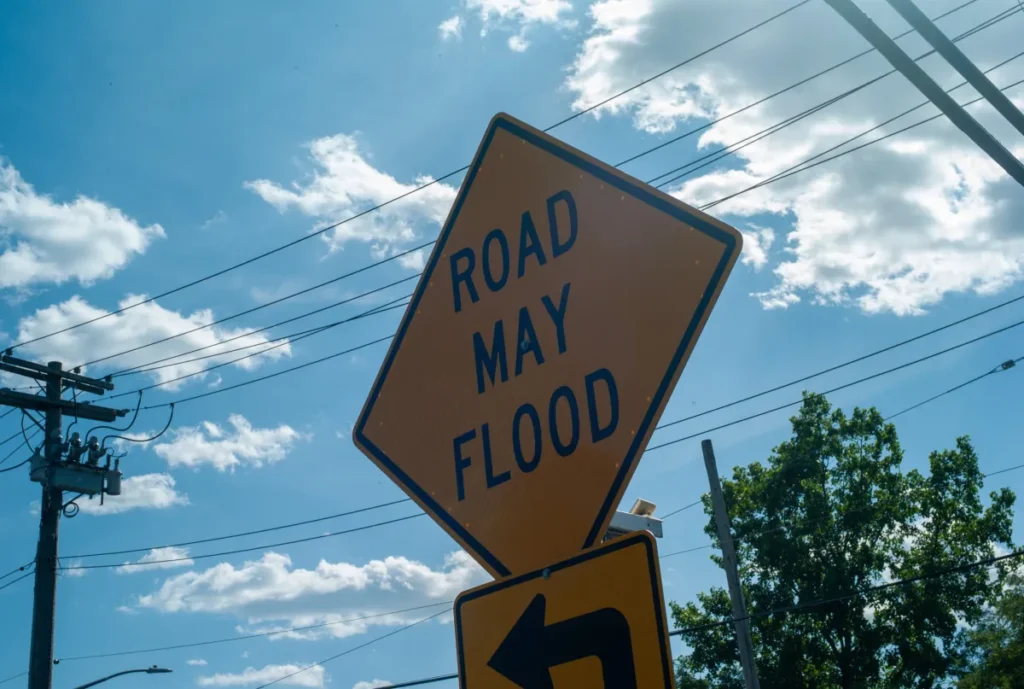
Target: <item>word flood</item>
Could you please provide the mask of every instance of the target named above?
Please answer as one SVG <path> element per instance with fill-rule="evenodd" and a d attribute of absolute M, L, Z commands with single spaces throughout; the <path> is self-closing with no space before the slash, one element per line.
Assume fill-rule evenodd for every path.
<path fill-rule="evenodd" d="M 513 479 L 513 473 L 524 475 L 534 472 L 548 456 L 569 458 L 582 443 L 594 445 L 612 436 L 618 427 L 619 417 L 618 389 L 613 375 L 607 368 L 600 368 L 584 377 L 582 396 L 565 384 L 554 389 L 545 405 L 540 407 L 528 402 L 521 404 L 513 414 L 510 426 L 500 426 L 511 429 L 508 437 L 493 437 L 491 423 L 486 423 L 453 438 L 454 470 L 458 500 L 466 499 L 467 484 L 474 492 L 493 489 Z"/>

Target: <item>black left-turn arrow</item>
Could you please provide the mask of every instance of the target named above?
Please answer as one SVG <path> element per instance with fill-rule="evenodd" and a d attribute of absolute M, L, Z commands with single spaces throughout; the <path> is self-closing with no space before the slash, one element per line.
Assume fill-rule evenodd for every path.
<path fill-rule="evenodd" d="M 604 689 L 636 689 L 637 685 L 628 619 L 617 609 L 606 608 L 545 626 L 546 599 L 543 594 L 537 594 L 487 663 L 491 668 L 523 689 L 554 689 L 549 670 L 554 666 L 589 657 L 595 657 L 601 662 Z"/>

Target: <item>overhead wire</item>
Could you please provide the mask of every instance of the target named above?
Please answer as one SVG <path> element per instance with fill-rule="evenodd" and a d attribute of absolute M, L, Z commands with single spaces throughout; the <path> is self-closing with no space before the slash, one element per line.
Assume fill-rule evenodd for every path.
<path fill-rule="evenodd" d="M 823 396 L 891 374 L 935 358 L 1022 325 L 1024 321 L 1019 321 L 1011 325 L 1004 327 L 919 358 L 832 388 L 817 394 Z M 646 448 L 645 453 L 654 451 L 713 432 L 737 425 L 802 403 L 802 399 L 784 404 L 719 425 L 699 432 Z M 978 380 L 988 376 L 980 376 Z"/>
<path fill-rule="evenodd" d="M 259 310 L 309 292 L 337 282 L 353 275 L 360 273 L 394 259 L 399 258 L 408 254 L 422 249 L 434 243 L 435 242 L 431 241 L 388 258 L 365 266 L 332 279 L 276 299 L 272 301 L 223 318 L 158 340 L 140 345 L 132 348 L 111 354 L 81 365 L 84 366 L 108 360 L 158 344 L 164 343 L 174 339 L 224 322 Z M 869 49 L 810 77 L 738 110 L 722 116 L 705 124 L 700 127 L 692 129 L 668 142 L 663 142 L 636 155 L 618 164 L 621 165 L 630 162 L 661 148 L 668 144 L 702 130 L 759 104 L 776 96 L 822 75 L 830 71 L 851 61 L 870 53 L 874 49 Z M 1017 7 L 1002 11 L 1002 12 L 956 37 L 954 40 L 958 41 L 998 22 L 1016 12 L 1020 11 Z M 892 71 L 863 84 L 856 88 L 815 107 L 796 117 L 797 121 L 811 112 L 815 112 L 826 106 L 838 101 L 850 94 L 896 71 Z M 771 127 L 767 133 L 761 132 L 762 136 L 758 140 L 784 127 L 794 123 L 793 118 L 788 119 Z M 971 0 L 941 14 L 933 19 L 939 19 L 958 11 L 978 0 Z M 641 85 L 681 66 L 687 62 L 696 59 L 707 53 L 701 53 L 644 82 L 641 82 Z M 711 156 L 721 154 L 723 154 L 711 162 L 716 162 L 722 158 L 735 152 L 735 150 L 729 151 L 722 149 L 707 155 Z M 319 312 L 340 304 L 357 299 L 360 295 L 311 312 L 308 315 Z M 803 3 L 799 3 L 765 21 L 770 21 L 791 11 Z M 620 93 L 610 99 L 611 100 L 627 93 L 633 89 L 628 89 Z M 385 286 L 368 292 L 363 294 L 371 294 L 386 288 L 389 286 Z M 898 35 L 894 38 L 900 38 L 912 32 L 908 31 Z M 230 339 L 236 339 L 252 333 L 245 333 Z M 916 59 L 921 59 L 935 51 L 931 51 Z M 727 43 L 743 34 L 739 34 L 725 42 Z M 217 346 L 222 343 L 215 343 L 212 345 L 208 345 L 207 348 Z M 404 280 L 412 279 L 417 276 L 410 276 Z M 703 156 L 696 160 L 701 160 L 709 156 Z M 274 326 L 268 326 L 260 330 L 265 330 Z M 304 316 L 300 316 L 289 320 L 295 320 Z M 167 357 L 160 361 L 166 360 L 174 357 Z M 716 49 L 711 47 L 707 52 Z M 598 104 L 593 107 L 599 107 L 603 104 Z M 691 164 L 696 161 L 692 161 L 686 165 Z M 724 44 L 715 47 L 721 47 Z"/>
<path fill-rule="evenodd" d="M 0 590 L 3 590 L 25 579 L 34 574 L 34 570 L 25 573 L 21 576 L 14 579 L 0 586 Z"/>
<path fill-rule="evenodd" d="M 284 337 L 278 339 L 283 340 L 257 352 L 253 352 L 236 358 L 218 363 L 199 370 L 184 374 L 172 379 L 160 381 L 140 388 L 109 396 L 107 399 L 113 399 L 128 395 L 169 385 L 196 376 L 201 376 L 218 369 L 252 358 L 263 355 L 267 352 L 290 344 L 310 336 L 317 335 L 344 324 L 404 307 L 406 303 L 402 303 L 384 308 L 376 307 L 363 313 L 322 326 L 307 330 L 290 340 Z M 166 404 L 152 405 L 143 407 L 146 411 Z M 182 365 L 188 361 L 174 364 L 174 366 Z M 240 347 L 237 352 L 250 347 Z M 356 350 L 350 350 L 342 353 L 349 353 Z M 361 350 L 366 345 L 356 348 Z M 197 360 L 209 357 L 201 357 Z M 237 386 L 228 386 L 232 388 Z"/>
<path fill-rule="evenodd" d="M 327 663 L 362 649 L 415 627 L 432 619 L 434 619 L 447 612 L 447 610 L 443 610 L 439 612 L 404 626 L 363 643 L 345 650 L 315 663 L 313 663 L 293 672 L 286 674 L 271 681 L 256 687 L 256 689 L 265 689 L 268 687 L 307 671 L 318 666 L 322 666 Z"/>
<path fill-rule="evenodd" d="M 154 365 L 173 360 L 198 352 L 221 346 L 228 343 L 254 335 L 279 326 L 288 324 L 358 300 L 372 295 L 419 277 L 421 272 L 410 276 L 332 303 L 300 314 L 272 324 L 251 330 L 247 329 L 241 334 L 220 340 L 213 344 L 202 346 L 173 355 L 154 360 L 141 365 L 129 367 L 112 373 L 111 377 L 119 377 L 149 370 L 154 370 Z M 119 356 L 125 352 L 119 352 L 116 356 Z"/>
<path fill-rule="evenodd" d="M 248 552 L 337 536 L 401 522 L 424 515 L 422 512 L 416 514 L 363 526 L 352 529 L 283 542 L 221 552 L 198 555 L 192 555 L 166 559 L 144 563 L 114 563 L 98 565 L 83 565 L 68 567 L 69 570 L 82 569 L 97 569 L 122 567 L 126 564 L 132 567 L 140 567 L 160 565 Z M 997 334 L 1024 323 L 1021 321 L 1014 325 L 1004 327 L 910 362 L 905 363 L 820 394 L 827 394 L 863 381 L 877 378 L 902 369 Z M 299 523 L 250 532 L 188 542 L 173 545 L 178 547 L 254 534 L 266 532 L 314 522 L 318 520 L 308 520 Z M 143 548 L 137 548 L 115 551 L 68 556 L 69 558 L 82 559 L 91 557 L 108 556 L 148 551 L 158 547 L 173 547 L 171 546 L 151 546 Z M 795 401 L 789 404 L 756 414 L 728 423 L 723 426 L 734 425 L 743 421 L 758 417 L 770 412 L 798 404 L 802 401 Z M 646 450 L 648 452 L 711 432 L 708 430 L 670 441 Z M 993 373 L 1008 370 L 1012 368 L 1002 364 L 983 376 L 975 377 L 972 381 L 977 381 Z M 696 501 L 665 516 L 667 518 L 698 505 L 701 501 Z M 342 514 L 356 513 L 391 505 L 386 503 Z M 924 404 L 939 398 L 940 395 L 927 399 Z M 950 390 L 959 390 L 966 386 L 962 384 Z M 400 500 L 390 504 L 399 504 L 407 500 Z M 334 518 L 334 514 L 320 520 Z M 1021 361 L 1023 357 L 1014 361 Z M 914 408 L 922 405 L 918 404 Z"/>
<path fill-rule="evenodd" d="M 260 343 L 252 344 L 179 361 L 140 368 L 121 374 L 122 376 L 150 372 L 166 368 L 180 366 L 263 346 L 263 345 L 288 340 L 287 345 L 305 338 L 325 332 L 341 325 L 373 315 L 380 314 L 407 306 L 406 300 L 412 295 L 404 295 L 396 299 L 357 315 L 322 325 L 270 339 Z M 226 363 L 235 363 L 249 357 L 258 356 L 276 347 L 269 347 L 244 357 Z"/>
<path fill-rule="evenodd" d="M 437 607 L 443 605 L 450 606 L 454 603 L 453 599 L 434 603 L 385 612 L 371 614 L 315 624 L 279 629 L 202 641 L 155 647 L 151 647 L 122 651 L 60 657 L 60 662 L 66 662 L 117 657 L 129 655 L 148 654 L 167 651 L 187 649 L 266 637 L 270 637 L 309 631 L 385 617 L 395 616 Z"/>
<path fill-rule="evenodd" d="M 894 74 L 898 71 L 892 69 L 804 110 L 730 144 L 693 159 L 681 166 L 676 167 L 647 180 L 647 184 L 655 184 L 659 179 L 686 170 L 668 180 L 656 183 L 658 188 L 663 188 L 723 159 L 780 131 L 800 122 Z M 959 42 L 991 27 L 1017 13 L 1022 12 L 1017 6 L 1003 11 L 954 37 L 952 42 Z M 984 73 L 989 73 L 1020 57 L 1018 54 L 988 69 Z M 925 52 L 913 59 L 916 63 L 936 53 L 934 49 Z M 834 66 L 799 83 L 804 83 L 832 70 Z M 748 106 L 728 115 L 738 114 L 752 106 Z M 958 89 L 968 82 L 963 82 L 946 93 Z M 635 159 L 647 154 L 646 151 L 628 160 Z M 721 119 L 708 124 L 711 126 L 721 121 Z M 695 132 L 690 129 L 683 137 Z M 777 92 L 766 98 L 771 98 L 782 92 Z M 908 35 L 912 30 L 899 36 Z M 859 55 L 866 55 L 870 50 Z M 783 92 L 793 87 L 787 87 Z"/>
<path fill-rule="evenodd" d="M 412 501 L 408 498 L 404 498 L 310 519 L 269 527 L 224 535 L 220 536 L 141 547 L 107 551 L 102 552 L 77 554 L 64 556 L 69 559 L 78 560 L 99 557 L 124 555 L 173 548 L 181 548 L 262 534 L 314 524 L 373 511 L 405 503 Z"/>
<path fill-rule="evenodd" d="M 811 162 L 826 154 L 850 143 L 863 136 L 884 126 L 894 120 L 901 117 L 906 113 L 902 113 L 881 124 L 873 126 L 869 129 L 803 161 L 750 186 L 701 206 L 701 210 L 708 210 L 735 197 L 802 173 L 827 163 L 899 135 L 933 121 L 943 118 L 944 114 L 940 113 L 910 125 L 898 129 L 872 140 L 833 155 Z M 999 90 L 1005 92 L 1024 83 L 1024 78 L 999 88 Z M 983 101 L 984 97 L 978 97 L 960 104 L 960 107 L 965 108 Z M 916 107 L 906 112 L 914 111 Z"/>
<path fill-rule="evenodd" d="M 324 226 L 301 237 L 199 278 L 118 309 L 52 332 L 9 345 L 11 349 L 21 347 L 94 323 L 201 284 L 305 242 L 313 238 L 389 206 L 425 189 L 469 170 L 469 164 L 415 187 L 399 195 L 336 222 Z M 686 59 L 599 102 L 583 108 L 544 129 L 547 132 L 585 115 L 653 81 L 778 19 L 804 5 L 809 4 L 811 0 L 800 1 L 703 51 Z M 367 269 L 397 257 L 389 257 L 362 268 Z M 419 247 L 424 248 L 434 242 L 430 242 Z"/>
<path fill-rule="evenodd" d="M 248 315 L 293 298 L 330 285 L 352 276 L 365 272 L 386 262 L 398 259 L 421 249 L 425 244 L 373 263 L 350 271 L 342 275 L 250 308 L 160 339 L 136 346 L 80 364 L 79 367 L 86 367 L 132 353 L 216 326 L 243 316 Z M 416 278 L 416 276 L 408 276 L 389 284 L 366 291 L 312 311 L 308 315 L 353 302 Z M 243 336 L 250 335 L 257 331 L 248 331 Z M 261 331 L 273 326 L 259 329 Z"/>
<path fill-rule="evenodd" d="M 1012 559 L 1024 556 L 1024 550 L 1019 550 L 1010 553 L 964 564 L 945 568 L 898 580 L 863 588 L 843 594 L 753 613 L 740 617 L 731 617 L 720 621 L 673 630 L 668 634 L 672 636 L 680 636 L 720 626 L 782 614 L 805 611 L 809 609 L 887 590 L 893 588 L 966 571 L 980 567 L 988 567 Z"/>
<path fill-rule="evenodd" d="M 736 622 L 792 613 L 806 613 L 817 607 L 920 582 L 982 567 L 990 567 L 1002 562 L 1024 556 L 1024 549 L 1010 553 L 922 573 L 918 575 L 859 589 L 846 593 L 752 613 L 742 617 L 733 617 L 710 623 L 671 630 L 669 636 L 683 636 L 719 626 L 725 626 Z M 282 676 L 256 689 L 262 689 L 349 654 L 447 613 L 447 609 L 383 635 Z M 133 651 L 68 657 L 61 661 L 80 660 L 194 647 L 204 642 Z M 385 685 L 382 689 L 398 689 L 458 679 L 457 673 L 436 676 Z M 219 643 L 253 637 L 245 636 L 209 642 Z M 275 632 L 267 632 L 259 636 L 269 636 Z M 283 630 L 275 633 L 285 633 L 290 630 Z M 22 673 L 10 679 L 19 677 L 26 673 Z M 408 610 L 387 614 L 397 614 Z M 670 557 L 672 553 L 661 557 Z"/>
<path fill-rule="evenodd" d="M 220 557 L 257 551 L 337 537 L 403 522 L 425 516 L 424 512 L 369 524 L 353 528 L 285 541 L 212 553 L 206 553 L 154 560 L 149 560 L 145 562 L 113 563 L 69 566 L 64 569 L 69 571 L 119 568 L 126 567 L 132 570 L 148 567 Z"/>
<path fill-rule="evenodd" d="M 221 387 L 175 400 L 175 404 L 181 404 L 219 394 L 295 372 L 365 348 L 391 340 L 395 334 L 390 334 L 383 337 L 331 354 L 265 375 L 253 378 L 228 386 Z M 982 336 L 930 355 L 926 357 L 839 387 L 835 391 L 908 367 L 1000 333 L 1024 323 L 1024 319 L 1011 325 L 990 332 Z M 682 422 L 682 419 L 658 425 L 655 431 Z M 170 403 L 161 403 L 144 407 L 144 409 L 154 409 L 166 406 Z M 795 402 L 762 413 L 762 415 L 799 403 Z M 656 449 L 660 446 L 646 450 Z"/>
<path fill-rule="evenodd" d="M 1016 359 L 1011 359 L 989 370 L 982 374 L 950 388 L 943 392 L 932 396 L 890 415 L 883 417 L 883 421 L 889 422 L 896 417 L 930 403 L 982 380 L 993 374 L 1005 371 L 1015 367 L 1017 363 L 1024 361 L 1024 356 Z M 802 525 L 818 522 L 833 517 L 829 515 L 815 519 L 803 520 L 801 525 L 784 524 L 754 532 L 748 536 L 736 537 L 741 541 L 749 538 L 763 535 L 787 528 L 797 528 Z M 1017 470 L 1024 469 L 1024 463 L 987 473 L 981 472 L 982 478 L 987 478 Z M 713 543 L 671 553 L 661 558 L 717 547 Z M 661 519 L 666 519 L 678 513 L 701 504 L 703 498 L 665 515 Z M 847 510 L 843 515 L 877 509 L 878 504 L 873 504 L 860 509 Z"/>
<path fill-rule="evenodd" d="M 913 405 L 893 414 L 886 418 L 887 421 L 892 419 L 959 390 L 997 373 L 1003 372 L 1013 367 L 1024 359 L 1024 357 L 1009 360 L 980 375 L 970 379 Z"/>

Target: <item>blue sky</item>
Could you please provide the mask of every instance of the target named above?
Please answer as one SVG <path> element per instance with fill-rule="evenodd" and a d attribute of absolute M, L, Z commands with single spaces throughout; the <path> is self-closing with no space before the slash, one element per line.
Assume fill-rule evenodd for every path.
<path fill-rule="evenodd" d="M 632 0 L 390 0 L 372 3 L 67 3 L 59 14 L 29 3 L 3 5 L 0 24 L 0 346 L 41 335 L 179 285 L 296 238 L 468 163 L 491 116 L 500 110 L 544 128 L 786 8 L 784 2 Z M 940 121 L 716 207 L 712 212 L 745 232 L 745 249 L 662 418 L 667 421 L 726 403 L 953 321 L 1018 295 L 1024 270 L 1024 196 L 956 130 Z M 61 523 L 63 565 L 78 554 L 173 543 L 309 519 L 404 497 L 351 443 L 350 431 L 386 349 L 382 344 L 290 374 L 178 406 L 169 434 L 124 459 L 125 495 Z M 330 621 L 444 601 L 485 577 L 432 520 L 419 518 L 350 535 L 126 573 L 105 569 L 59 579 L 57 657 L 155 647 Z M 758 99 L 864 49 L 861 40 L 821 3 L 813 3 L 553 131 L 556 136 L 612 164 Z M 170 336 L 342 274 L 433 239 L 461 180 L 457 176 L 381 213 L 164 299 L 24 348 L 22 355 L 80 363 Z M 254 639 L 184 650 L 60 663 L 55 684 L 72 686 L 118 669 L 159 663 L 176 674 L 145 679 L 154 686 L 256 686 L 282 670 L 327 658 L 433 612 L 429 610 L 333 627 L 300 638 Z M 893 76 L 666 189 L 697 206 L 746 187 L 922 101 L 908 83 Z M 988 472 L 1020 464 L 1019 372 L 998 374 L 899 418 L 907 467 L 924 467 L 927 454 L 969 433 Z M 263 334 L 244 333 L 415 274 L 410 261 L 391 263 L 213 328 L 90 367 L 98 376 L 241 335 L 228 349 L 336 320 L 412 291 L 412 282 Z M 883 59 L 872 55 L 624 167 L 644 180 L 748 135 L 886 71 Z M 398 681 L 451 672 L 455 666 L 452 626 L 433 620 L 296 677 L 297 686 L 351 687 L 375 679 Z M 1013 330 L 831 397 L 845 408 L 869 404 L 891 414 L 1024 353 L 1020 332 Z M 348 324 L 245 362 L 146 392 L 143 404 L 159 404 L 246 381 L 390 334 L 401 310 Z M 663 514 L 698 499 L 706 481 L 697 438 L 649 453 L 624 496 L 652 500 Z M 0 548 L 4 572 L 32 559 L 39 487 L 13 472 L 0 475 Z M 815 381 L 809 389 L 827 389 L 1018 321 L 1019 303 Z M 786 411 L 712 433 L 722 470 L 765 457 L 789 433 Z M 31 580 L 0 591 L 0 680 L 24 670 L 27 659 Z M 404 504 L 301 528 L 194 547 L 192 556 L 300 538 L 415 514 L 415 506 Z M 725 581 L 704 550 L 663 561 L 666 597 L 682 601 Z M 1018 51 L 1024 13 L 1017 12 L 961 45 L 986 70 Z M 797 386 L 657 433 L 652 444 L 691 434 L 800 397 Z M 704 516 L 691 509 L 666 521 L 663 554 L 705 544 Z M 953 36 L 1015 6 L 1014 1 L 980 0 L 940 23 Z M 116 379 L 119 393 L 193 372 L 216 359 Z M 1020 156 L 1024 140 L 982 106 L 970 110 Z M 891 34 L 906 29 L 879 1 L 863 7 Z M 921 63 L 948 89 L 960 79 L 933 57 Z M 142 412 L 134 431 L 162 429 L 167 409 Z M 991 73 L 1001 87 L 1024 77 L 1024 60 Z M 990 487 L 1022 488 L 1024 472 L 994 476 Z M 19 429 L 13 414 L 0 422 L 0 440 Z M 916 57 L 923 45 L 911 36 L 901 44 Z M 933 16 L 957 3 L 922 3 Z M 143 554 L 86 561 L 122 564 Z M 926 108 L 883 131 L 933 114 Z"/>

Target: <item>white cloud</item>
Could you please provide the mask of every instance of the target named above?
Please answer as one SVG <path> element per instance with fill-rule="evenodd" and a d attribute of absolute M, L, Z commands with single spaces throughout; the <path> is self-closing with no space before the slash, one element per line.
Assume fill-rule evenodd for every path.
<path fill-rule="evenodd" d="M 0 288 L 25 288 L 44 283 L 63 283 L 73 279 L 85 284 L 110 277 L 136 255 L 144 253 L 153 240 L 164 237 L 164 230 L 157 224 L 142 226 L 118 209 L 84 196 L 79 196 L 69 203 L 58 202 L 46 195 L 40 194 L 25 180 L 11 163 L 0 157 Z"/>
<path fill-rule="evenodd" d="M 766 257 L 777 282 L 759 296 L 766 307 L 784 307 L 809 297 L 813 302 L 849 305 L 867 312 L 917 313 L 954 292 L 994 293 L 1024 278 L 1024 200 L 1018 187 L 944 119 L 715 207 L 711 212 L 770 224 L 785 244 L 777 256 Z M 675 131 L 731 112 L 863 50 L 866 43 L 824 3 L 811 3 L 680 69 L 600 108 L 595 114 L 630 114 L 637 129 L 654 134 Z M 605 98 L 735 32 L 758 21 L 787 7 L 785 0 L 718 0 L 599 0 L 590 7 L 591 32 L 581 46 L 566 81 L 578 110 Z M 686 202 L 700 205 L 755 183 L 925 100 L 898 75 L 883 80 L 813 116 L 742 150 L 729 166 L 670 188 Z M 698 143 L 709 150 L 733 143 L 888 71 L 888 63 L 875 53 L 704 131 Z M 1019 51 L 1019 16 L 1011 18 L 959 44 L 985 70 Z M 1000 9 L 978 2 L 939 22 L 953 36 L 991 18 Z M 974 107 L 972 111 L 992 133 L 1024 155 L 1019 136 L 990 110 Z M 870 6 L 872 17 L 892 35 L 907 27 L 883 2 Z M 962 79 L 934 56 L 921 63 L 947 89 Z M 996 84 L 1008 84 L 1024 76 L 1024 66 L 1016 61 L 990 74 Z M 930 106 L 881 130 L 886 133 L 934 114 Z M 915 57 L 927 47 L 914 35 L 900 42 Z M 930 4 L 930 15 L 952 8 L 952 0 Z M 746 257 L 755 268 L 760 257 L 755 250 Z M 954 94 L 962 101 L 971 96 L 965 88 Z"/>
<path fill-rule="evenodd" d="M 306 183 L 294 182 L 286 187 L 265 179 L 246 182 L 245 186 L 282 212 L 294 208 L 307 215 L 327 221 L 339 221 L 407 193 L 431 181 L 429 177 L 418 177 L 410 184 L 402 183 L 369 163 L 354 136 L 339 134 L 313 141 L 309 146 L 311 161 L 318 168 Z M 341 249 L 347 242 L 356 241 L 370 244 L 375 257 L 381 258 L 399 253 L 417 241 L 421 241 L 424 233 L 434 236 L 445 219 L 456 194 L 456 189 L 448 184 L 436 183 L 401 200 L 360 218 L 344 224 L 321 235 L 331 253 Z M 403 259 L 401 265 L 411 268 L 417 264 L 414 259 Z"/>
<path fill-rule="evenodd" d="M 104 515 L 118 514 L 135 509 L 165 509 L 189 504 L 188 495 L 177 493 L 175 479 L 166 473 L 155 473 L 126 477 L 122 482 L 120 496 L 105 496 L 104 503 L 101 507 L 99 499 L 81 499 L 77 502 L 83 514 Z"/>
<path fill-rule="evenodd" d="M 295 568 L 287 555 L 271 552 L 237 567 L 228 563 L 220 563 L 204 571 L 187 572 L 167 578 L 156 592 L 138 598 L 138 607 L 169 613 L 190 613 L 231 614 L 244 621 L 243 632 L 267 632 L 327 623 L 332 625 L 316 629 L 284 633 L 274 638 L 314 639 L 329 636 L 340 638 L 366 633 L 372 626 L 390 626 L 408 624 L 440 611 L 441 607 L 415 610 L 394 614 L 382 614 L 452 600 L 459 592 L 489 579 L 482 569 L 464 552 L 459 551 L 446 557 L 443 568 L 434 570 L 425 564 L 402 557 L 389 557 L 359 565 L 343 562 L 333 563 L 322 560 L 314 569 Z"/>
<path fill-rule="evenodd" d="M 128 574 L 157 569 L 167 569 L 193 566 L 194 562 L 189 556 L 188 548 L 171 547 L 153 548 L 134 563 L 126 562 L 123 566 L 117 567 L 115 571 L 119 574 Z M 174 562 L 164 562 L 168 560 L 177 560 Z M 146 564 L 148 563 L 160 563 L 158 564 Z"/>
<path fill-rule="evenodd" d="M 378 689 L 381 687 L 387 687 L 394 683 L 384 680 L 374 679 L 370 681 L 360 681 L 355 684 L 352 689 Z"/>
<path fill-rule="evenodd" d="M 507 39 L 509 48 L 515 52 L 525 52 L 530 45 L 523 34 L 518 34 Z"/>
<path fill-rule="evenodd" d="M 211 687 L 223 687 L 246 686 L 261 684 L 277 681 L 279 684 L 320 689 L 324 687 L 327 680 L 326 672 L 322 666 L 314 666 L 304 671 L 305 665 L 293 664 L 267 665 L 260 669 L 248 667 L 240 673 L 218 673 L 211 676 L 202 676 L 197 679 L 198 686 Z"/>
<path fill-rule="evenodd" d="M 773 230 L 755 225 L 751 225 L 749 230 L 740 230 L 743 237 L 743 246 L 741 262 L 745 265 L 749 265 L 756 270 L 763 268 L 768 263 L 768 253 L 775 239 L 775 234 Z"/>
<path fill-rule="evenodd" d="M 221 224 L 227 221 L 228 217 L 227 213 L 222 210 L 218 210 L 214 215 L 202 223 L 199 229 L 207 230 L 216 225 Z"/>
<path fill-rule="evenodd" d="M 462 34 L 462 19 L 458 14 L 443 21 L 438 28 L 442 40 L 460 39 Z"/>
<path fill-rule="evenodd" d="M 69 363 L 82 361 L 84 351 L 90 359 L 97 359 L 207 325 L 216 320 L 213 312 L 207 308 L 188 315 L 164 308 L 154 301 L 98 321 L 85 328 L 78 328 L 19 348 L 38 360 L 62 360 Z M 105 370 L 118 370 L 147 364 L 168 357 L 176 357 L 181 363 L 169 360 L 168 366 L 146 374 L 160 383 L 262 350 L 260 345 L 273 346 L 262 334 L 247 335 L 251 329 L 236 329 L 214 326 L 205 328 L 160 344 L 114 358 L 97 365 Z M 18 340 L 30 340 L 103 315 L 108 312 L 91 305 L 77 295 L 62 303 L 52 305 L 23 318 L 19 324 Z M 285 341 L 282 346 L 270 349 L 264 354 L 239 361 L 235 366 L 247 371 L 254 370 L 268 360 L 275 360 L 291 355 L 291 344 Z M 117 306 L 122 308 L 146 299 L 144 295 L 128 295 Z M 182 358 L 178 354 L 200 348 L 210 348 Z M 187 381 L 167 384 L 166 389 L 176 389 Z M 184 363 L 187 359 L 219 354 L 206 359 Z M 199 374 L 188 380 L 202 379 L 210 374 Z M 251 345 L 251 349 L 233 351 Z"/>
<path fill-rule="evenodd" d="M 83 563 L 82 559 L 78 558 L 67 562 L 65 566 L 70 569 L 61 570 L 61 575 L 74 578 L 80 578 L 86 576 L 89 570 L 84 569 L 73 569 L 76 567 L 80 567 Z"/>
<path fill-rule="evenodd" d="M 186 660 L 186 664 L 190 666 L 208 666 L 207 660 L 199 658 L 201 659 L 190 659 Z"/>
<path fill-rule="evenodd" d="M 462 8 L 468 14 L 475 14 L 481 23 L 480 36 L 486 36 L 491 29 L 516 32 L 508 40 L 509 48 L 517 52 L 524 52 L 529 46 L 526 36 L 529 29 L 536 25 L 550 25 L 562 29 L 573 29 L 578 23 L 567 15 L 572 12 L 572 3 L 568 0 L 462 0 Z M 460 15 L 455 15 L 442 23 L 439 28 L 443 38 L 449 38 L 452 34 L 458 38 L 465 23 Z M 452 31 L 445 31 L 448 24 L 454 25 Z"/>
<path fill-rule="evenodd" d="M 152 449 L 172 467 L 184 466 L 194 468 L 209 465 L 222 472 L 244 465 L 257 467 L 282 460 L 302 435 L 286 424 L 273 428 L 254 428 L 248 420 L 236 413 L 228 417 L 229 430 L 209 421 L 193 427 L 182 427 L 171 432 L 168 440 L 156 443 Z"/>

